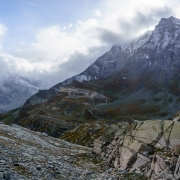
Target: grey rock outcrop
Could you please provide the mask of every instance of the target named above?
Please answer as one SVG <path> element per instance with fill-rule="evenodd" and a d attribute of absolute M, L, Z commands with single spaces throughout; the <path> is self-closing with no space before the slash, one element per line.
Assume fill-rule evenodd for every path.
<path fill-rule="evenodd" d="M 113 167 L 119 171 L 124 171 L 127 173 L 131 173 L 135 172 L 146 177 L 154 180 L 159 179 L 171 179 L 178 180 L 180 177 L 180 136 L 179 132 L 180 126 L 180 122 L 171 120 L 148 120 L 146 121 L 135 121 L 127 123 L 123 122 L 116 125 L 115 129 L 114 138 L 108 138 L 106 131 L 103 135 L 94 141 L 94 147 L 93 151 L 98 154 L 102 156 L 104 160 L 103 163 L 104 167 Z"/>
<path fill-rule="evenodd" d="M 81 98 L 88 98 L 95 101 L 96 100 L 101 100 L 101 103 L 107 103 L 111 101 L 112 100 L 108 97 L 104 96 L 104 95 L 97 92 L 91 91 L 85 89 L 77 88 L 68 88 L 62 87 L 59 92 L 60 94 L 64 93 L 66 94 L 66 98 L 78 99 Z M 88 105 L 87 103 L 84 105 Z"/>

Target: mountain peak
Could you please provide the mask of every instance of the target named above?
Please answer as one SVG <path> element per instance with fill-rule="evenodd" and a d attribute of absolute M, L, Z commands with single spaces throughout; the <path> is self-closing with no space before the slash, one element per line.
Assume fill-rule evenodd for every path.
<path fill-rule="evenodd" d="M 174 43 L 179 44 L 180 26 L 180 19 L 175 18 L 175 17 L 172 16 L 168 18 L 162 18 L 159 23 L 155 28 L 153 32 L 148 41 L 144 47 L 152 49 L 154 49 L 156 48 L 158 52 L 161 52 L 166 49 L 165 48 Z"/>
<path fill-rule="evenodd" d="M 158 25 L 171 24 L 180 24 L 180 19 L 176 18 L 172 16 L 168 18 L 162 18 L 159 23 Z"/>
<path fill-rule="evenodd" d="M 151 111 L 152 116 L 151 105 L 154 104 L 158 106 L 160 112 L 164 108 L 163 112 L 167 112 L 163 116 L 170 117 L 175 103 L 178 108 L 180 102 L 173 98 L 180 93 L 179 74 L 180 63 L 179 59 L 180 53 L 180 20 L 173 17 L 163 18 L 155 28 L 155 30 L 147 32 L 131 43 L 123 45 L 115 45 L 106 53 L 99 58 L 83 72 L 64 81 L 56 85 L 49 90 L 40 92 L 28 99 L 25 105 L 46 102 L 51 98 L 58 93 L 61 88 L 66 86 L 71 87 L 76 87 L 96 91 L 101 93 L 104 92 L 118 99 L 117 102 L 113 102 L 112 106 L 115 108 L 116 104 L 120 111 L 120 115 L 129 116 L 127 112 L 134 113 L 134 106 L 136 110 L 138 100 L 143 108 L 146 103 L 147 114 Z M 149 94 L 152 90 L 157 96 L 158 100 Z M 132 110 L 120 110 L 120 105 L 123 109 L 129 107 L 133 107 Z M 168 100 L 171 98 L 165 98 L 171 94 L 172 103 Z M 145 112 L 139 106 L 138 112 Z M 136 104 L 128 104 L 133 101 Z M 163 106 L 159 106 L 161 100 Z M 89 81 L 92 80 L 90 83 L 82 81 Z M 143 98 L 143 102 L 139 100 Z M 148 96 L 148 101 L 146 100 Z M 148 93 L 141 93 L 146 92 Z"/>

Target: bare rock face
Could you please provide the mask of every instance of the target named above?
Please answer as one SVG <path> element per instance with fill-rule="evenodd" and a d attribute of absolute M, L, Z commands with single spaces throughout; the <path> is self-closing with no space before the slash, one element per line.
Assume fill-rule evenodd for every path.
<path fill-rule="evenodd" d="M 171 133 L 169 139 L 171 148 L 172 147 L 174 147 L 180 144 L 180 132 L 179 134 L 180 127 L 180 123 L 179 122 L 175 122 L 173 127 L 172 128 Z"/>
<path fill-rule="evenodd" d="M 138 127 L 139 128 L 132 131 L 132 136 L 134 136 L 134 138 L 144 143 L 149 144 L 155 145 L 158 141 L 160 138 L 162 134 L 162 121 L 158 120 L 157 121 L 155 120 L 151 121 L 153 120 L 148 120 L 146 121 Z"/>
<path fill-rule="evenodd" d="M 116 125 L 111 125 L 112 129 L 114 126 L 114 131 L 111 129 L 112 134 L 114 134 L 114 137 L 110 143 L 110 137 L 107 142 L 106 130 L 103 135 L 94 141 L 94 147 L 93 151 L 101 155 L 104 159 L 103 165 L 108 167 L 109 166 L 113 167 L 121 172 L 131 173 L 135 172 L 153 180 L 160 179 L 171 179 L 178 180 L 180 177 L 180 136 L 179 132 L 180 128 L 180 122 L 171 120 L 149 120 L 145 121 L 137 121 L 126 123 L 120 123 Z"/>
<path fill-rule="evenodd" d="M 132 169 L 131 170 L 132 173 L 134 170 L 138 170 L 138 168 L 143 167 L 141 166 L 145 165 L 151 161 L 151 159 L 147 157 L 142 155 L 143 154 L 137 154 L 137 159 Z"/>
<path fill-rule="evenodd" d="M 179 145 L 175 146 L 173 150 L 173 154 L 176 156 L 179 156 L 180 154 L 180 143 Z"/>

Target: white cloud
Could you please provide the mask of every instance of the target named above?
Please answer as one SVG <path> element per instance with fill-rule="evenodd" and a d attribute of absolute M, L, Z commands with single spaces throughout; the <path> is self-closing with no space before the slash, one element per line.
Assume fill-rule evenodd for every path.
<path fill-rule="evenodd" d="M 2 43 L 2 38 L 5 36 L 7 29 L 3 24 L 0 24 L 0 50 L 1 52 L 3 48 Z"/>
<path fill-rule="evenodd" d="M 94 9 L 96 10 L 93 10 L 92 14 L 95 16 L 99 17 L 103 16 L 102 15 L 99 9 Z"/>
<path fill-rule="evenodd" d="M 73 27 L 73 24 L 70 23 L 68 27 L 69 28 Z"/>
<path fill-rule="evenodd" d="M 18 58 L 8 54 L 0 53 L 0 67 L 4 67 L 1 69 L 0 83 L 2 83 L 4 79 L 6 79 L 9 75 L 14 74 L 19 74 L 23 76 L 36 78 L 37 79 L 42 80 L 46 83 L 47 87 L 47 88 L 53 85 L 58 82 L 57 80 L 53 81 L 52 81 L 51 77 L 53 73 L 56 74 L 57 74 L 57 70 L 58 66 L 56 64 L 49 62 L 31 62 L 28 60 L 24 58 Z M 52 69 L 54 69 L 53 71 L 52 73 Z M 49 80 L 48 78 L 49 75 Z"/>
<path fill-rule="evenodd" d="M 70 56 L 77 52 L 87 55 L 90 48 L 95 47 L 107 46 L 109 48 L 115 43 L 121 44 L 125 42 L 138 36 L 147 30 L 153 28 L 161 18 L 161 15 L 167 14 L 167 16 L 170 14 L 171 10 L 165 7 L 155 8 L 150 7 L 146 7 L 146 11 L 144 11 L 144 6 L 142 9 L 139 7 L 138 11 L 133 11 L 133 14 L 126 16 L 126 14 L 122 15 L 122 12 L 116 12 L 109 14 L 108 13 L 100 20 L 96 18 L 91 18 L 85 21 L 78 20 L 72 29 L 72 24 L 70 24 L 66 27 L 61 28 L 61 27 L 56 25 L 48 27 L 37 32 L 36 42 L 31 43 L 31 45 L 26 52 L 22 50 L 29 55 L 29 51 L 34 52 L 34 59 L 53 63 L 58 64 L 68 61 Z M 116 7 L 119 1 L 115 1 Z M 135 8 L 136 4 L 131 7 Z M 67 29 L 71 27 L 71 30 Z M 110 6 L 111 8 L 115 6 Z"/>
<path fill-rule="evenodd" d="M 31 44 L 31 45 L 26 52 L 29 56 L 29 51 L 34 52 L 36 52 L 33 54 L 36 54 L 36 58 L 39 62 L 40 58 L 42 61 L 46 61 L 54 63 L 62 63 L 68 60 L 69 56 L 73 55 L 76 52 L 87 54 L 90 48 L 94 47 L 98 47 L 106 45 L 105 43 L 101 41 L 98 37 L 99 36 L 97 30 L 100 26 L 98 20 L 96 19 L 90 19 L 86 21 L 77 21 L 74 31 L 69 31 L 59 26 L 53 26 L 43 29 L 37 33 L 37 41 Z M 21 51 L 21 52 L 25 53 L 25 51 Z M 71 23 L 69 26 L 72 27 Z"/>
<path fill-rule="evenodd" d="M 23 2 L 32 6 L 36 6 L 35 7 L 38 5 L 27 1 L 23 1 Z"/>
<path fill-rule="evenodd" d="M 114 44 L 120 44 L 125 43 L 149 29 L 153 28 L 163 16 L 167 17 L 173 15 L 171 9 L 173 9 L 176 16 L 179 8 L 173 8 L 172 4 L 169 5 L 170 0 L 153 0 L 149 1 L 139 0 L 128 0 L 124 1 L 114 0 L 104 0 L 102 6 L 95 9 L 89 17 L 89 19 L 83 20 L 77 20 L 76 22 L 68 23 L 65 26 L 55 25 L 36 30 L 35 40 L 25 49 L 18 47 L 17 48 L 15 53 L 19 58 L 5 54 L 0 54 L 0 63 L 7 64 L 6 71 L 14 71 L 23 75 L 34 76 L 41 78 L 46 77 L 45 79 L 50 82 L 49 86 L 64 80 L 69 77 L 81 72 Z M 0 25 L 0 37 L 4 36 L 6 29 L 3 25 Z M 173 2 L 177 2 L 177 0 L 172 0 Z"/>
<path fill-rule="evenodd" d="M 3 24 L 0 24 L 0 37 L 4 35 L 6 34 L 4 33 L 8 30 L 7 29 Z"/>

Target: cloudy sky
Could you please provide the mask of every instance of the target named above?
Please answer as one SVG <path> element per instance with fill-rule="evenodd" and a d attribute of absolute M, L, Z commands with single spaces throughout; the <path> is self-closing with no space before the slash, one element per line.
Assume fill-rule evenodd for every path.
<path fill-rule="evenodd" d="M 100 56 L 111 48 L 112 44 L 122 44 L 127 43 L 136 37 L 151 29 L 157 24 L 162 17 L 166 18 L 172 16 L 180 18 L 180 0 L 152 0 L 148 1 L 142 0 L 128 0 L 124 1 L 120 0 L 0 0 L 0 82 L 9 75 L 14 73 L 29 77 L 40 79 L 49 87 L 83 71 Z"/>

